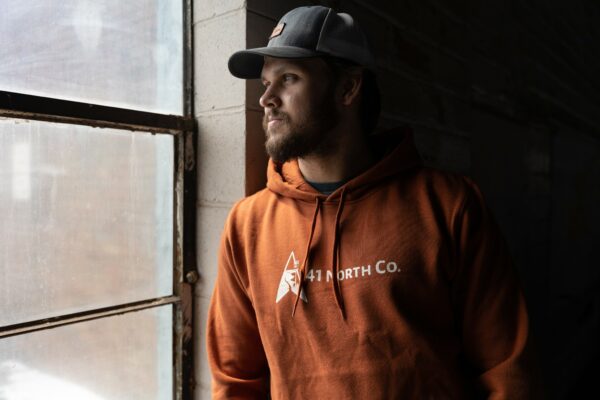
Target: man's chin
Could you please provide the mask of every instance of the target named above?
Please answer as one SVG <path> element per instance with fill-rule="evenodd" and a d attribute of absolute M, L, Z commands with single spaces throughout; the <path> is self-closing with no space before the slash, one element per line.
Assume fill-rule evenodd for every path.
<path fill-rule="evenodd" d="M 285 144 L 289 139 L 289 132 L 279 129 L 266 129 L 266 142 L 267 146 L 272 146 L 278 148 L 285 145 Z"/>
<path fill-rule="evenodd" d="M 265 144 L 265 148 L 268 155 L 273 161 L 282 163 L 288 161 L 293 158 L 290 151 L 286 147 L 286 143 L 280 138 L 276 136 L 269 136 Z"/>

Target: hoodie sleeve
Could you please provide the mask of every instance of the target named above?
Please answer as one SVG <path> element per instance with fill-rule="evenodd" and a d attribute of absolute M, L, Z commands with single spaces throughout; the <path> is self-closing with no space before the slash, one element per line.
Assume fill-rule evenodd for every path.
<path fill-rule="evenodd" d="M 267 399 L 269 391 L 269 371 L 252 303 L 248 295 L 241 270 L 245 270 L 245 266 L 235 265 L 234 250 L 230 238 L 230 230 L 227 226 L 221 242 L 218 260 L 218 274 L 208 313 L 207 336 L 208 359 L 212 374 L 212 399 Z"/>
<path fill-rule="evenodd" d="M 533 373 L 533 360 L 530 356 L 530 348 L 528 316 L 524 299 L 505 241 L 482 200 L 482 196 L 476 186 L 469 182 L 467 194 L 462 207 L 456 216 L 455 232 L 458 248 L 458 269 L 454 281 L 453 290 L 456 312 L 459 317 L 463 343 L 467 360 L 475 369 L 479 386 L 490 399 L 496 400 L 505 399 L 516 400 L 537 399 L 537 385 L 532 381 Z"/>

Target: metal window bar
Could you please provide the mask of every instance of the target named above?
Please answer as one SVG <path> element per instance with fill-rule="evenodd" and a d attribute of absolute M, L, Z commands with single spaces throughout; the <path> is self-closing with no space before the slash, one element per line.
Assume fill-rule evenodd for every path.
<path fill-rule="evenodd" d="M 159 133 L 179 134 L 184 131 L 193 131 L 193 118 L 186 116 L 178 116 L 161 114 L 79 102 L 30 95 L 4 91 L 0 91 L 0 116 L 27 119 L 111 128 L 145 131 Z"/>

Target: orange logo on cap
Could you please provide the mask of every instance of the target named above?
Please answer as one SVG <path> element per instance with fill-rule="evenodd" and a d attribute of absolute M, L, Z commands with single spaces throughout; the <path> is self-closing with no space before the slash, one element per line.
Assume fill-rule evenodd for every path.
<path fill-rule="evenodd" d="M 280 35 L 281 35 L 282 32 L 285 26 L 285 23 L 280 23 L 274 28 L 269 38 L 269 40 Z"/>

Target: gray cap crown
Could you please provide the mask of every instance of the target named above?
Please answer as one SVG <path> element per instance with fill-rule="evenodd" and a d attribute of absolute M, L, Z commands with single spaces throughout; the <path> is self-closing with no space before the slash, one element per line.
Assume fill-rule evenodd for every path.
<path fill-rule="evenodd" d="M 238 78 L 249 79 L 259 78 L 263 67 L 264 55 L 279 58 L 304 58 L 326 56 L 337 57 L 371 69 L 375 63 L 365 35 L 350 15 L 343 13 L 337 13 L 330 8 L 319 6 L 308 6 L 294 9 L 283 16 L 273 31 L 267 47 L 249 49 L 236 52 L 229 59 L 228 66 L 231 73 Z"/>

